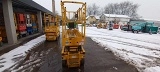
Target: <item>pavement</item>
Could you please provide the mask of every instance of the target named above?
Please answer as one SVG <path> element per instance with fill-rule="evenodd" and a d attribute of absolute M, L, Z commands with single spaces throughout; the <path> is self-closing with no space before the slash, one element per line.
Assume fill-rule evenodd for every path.
<path fill-rule="evenodd" d="M 97 44 L 97 43 L 92 40 L 92 39 L 88 37 L 87 36 L 85 45 L 84 47 L 86 52 L 85 57 L 85 63 L 83 67 L 77 68 L 66 68 L 62 67 L 61 54 L 61 40 L 57 41 L 51 42 L 46 41 L 39 46 L 33 49 L 33 50 L 27 55 L 31 57 L 29 59 L 25 59 L 25 61 L 21 62 L 21 64 L 17 65 L 20 67 L 16 67 L 15 70 L 23 66 L 26 66 L 16 71 L 19 72 L 138 72 L 136 68 L 134 66 L 130 65 L 124 61 L 115 56 L 112 52 L 108 51 L 107 51 L 102 47 L 98 45 Z M 30 66 L 29 64 L 30 62 Z M 39 61 L 36 61 L 37 60 Z M 26 63 L 27 62 L 29 63 Z"/>

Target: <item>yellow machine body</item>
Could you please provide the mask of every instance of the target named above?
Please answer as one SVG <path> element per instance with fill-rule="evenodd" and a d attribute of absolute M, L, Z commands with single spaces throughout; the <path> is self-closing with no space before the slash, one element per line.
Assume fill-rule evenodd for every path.
<path fill-rule="evenodd" d="M 17 38 L 20 38 L 18 36 L 19 34 L 17 30 L 17 22 L 15 12 L 14 14 L 14 20 L 16 31 Z"/>
<path fill-rule="evenodd" d="M 104 28 L 102 29 L 107 29 L 107 24 L 105 22 L 102 27 Z"/>
<path fill-rule="evenodd" d="M 98 29 L 102 28 L 105 29 L 107 28 L 107 24 L 105 23 L 99 23 L 97 26 Z"/>
<path fill-rule="evenodd" d="M 102 23 L 99 23 L 97 26 L 98 29 L 103 28 L 102 25 L 103 27 Z"/>
<path fill-rule="evenodd" d="M 60 30 L 59 24 L 59 20 L 58 16 L 56 16 L 55 21 L 54 23 L 53 18 L 51 15 L 46 15 L 45 13 L 44 18 L 45 26 L 45 30 L 46 40 L 49 41 L 53 41 L 57 40 L 60 35 L 60 33 L 59 28 Z"/>
<path fill-rule="evenodd" d="M 2 37 L 0 37 L 0 48 L 2 45 Z M 1 35 L 1 30 L 0 33 Z"/>
<path fill-rule="evenodd" d="M 0 44 L 2 41 L 2 37 L 0 37 Z M 1 35 L 1 30 L 0 33 Z"/>
<path fill-rule="evenodd" d="M 73 1 L 61 1 L 61 5 L 62 17 L 62 52 L 61 50 L 62 58 L 62 64 L 63 66 L 67 66 L 68 68 L 73 67 L 81 67 L 79 66 L 84 65 L 85 51 L 83 46 L 85 41 L 85 37 L 86 23 L 86 3 Z M 67 11 L 65 6 L 64 5 L 65 3 L 80 4 L 83 6 L 76 11 Z M 73 16 L 71 19 L 71 14 L 73 14 Z M 67 17 L 68 16 L 70 17 Z"/>
<path fill-rule="evenodd" d="M 2 37 L 2 42 L 7 42 L 7 36 L 6 32 L 5 25 L 1 25 L 0 28 L 0 37 Z"/>

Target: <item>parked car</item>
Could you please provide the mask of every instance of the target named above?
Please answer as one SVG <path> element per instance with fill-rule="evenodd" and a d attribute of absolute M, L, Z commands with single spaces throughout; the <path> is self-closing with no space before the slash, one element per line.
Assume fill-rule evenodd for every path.
<path fill-rule="evenodd" d="M 125 25 L 121 25 L 120 28 L 122 30 L 127 31 L 128 29 L 128 25 L 126 23 Z"/>

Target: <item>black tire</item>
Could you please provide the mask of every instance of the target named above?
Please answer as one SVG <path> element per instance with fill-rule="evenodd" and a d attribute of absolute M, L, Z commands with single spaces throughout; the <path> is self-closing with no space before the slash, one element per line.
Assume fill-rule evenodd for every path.
<path fill-rule="evenodd" d="M 135 30 L 133 30 L 133 33 L 135 33 Z"/>
<path fill-rule="evenodd" d="M 20 34 L 19 37 L 20 38 L 22 38 L 24 36 Z"/>
<path fill-rule="evenodd" d="M 20 39 L 19 35 L 18 34 L 17 39 Z"/>
<path fill-rule="evenodd" d="M 35 33 L 31 32 L 30 35 L 34 34 Z"/>
<path fill-rule="evenodd" d="M 152 35 L 151 29 L 149 32 L 150 35 Z"/>
<path fill-rule="evenodd" d="M 58 37 L 56 37 L 55 41 L 58 41 Z"/>
<path fill-rule="evenodd" d="M 134 30 L 134 33 L 137 33 L 137 30 Z"/>
<path fill-rule="evenodd" d="M 2 47 L 3 43 L 4 42 L 0 42 L 0 47 Z"/>
<path fill-rule="evenodd" d="M 132 30 L 132 33 L 134 33 L 134 30 Z"/>
<path fill-rule="evenodd" d="M 31 34 L 29 33 L 24 34 L 27 36 L 28 36 Z"/>
<path fill-rule="evenodd" d="M 66 67 L 67 65 L 67 61 L 66 60 L 62 60 L 62 67 Z"/>
<path fill-rule="evenodd" d="M 57 36 L 55 41 L 58 41 L 59 40 L 59 36 Z"/>
<path fill-rule="evenodd" d="M 84 66 L 85 60 L 83 58 L 80 63 L 81 63 L 81 66 Z"/>
<path fill-rule="evenodd" d="M 134 33 L 137 33 L 137 30 L 134 30 Z"/>
<path fill-rule="evenodd" d="M 139 33 L 139 31 L 136 32 Z"/>

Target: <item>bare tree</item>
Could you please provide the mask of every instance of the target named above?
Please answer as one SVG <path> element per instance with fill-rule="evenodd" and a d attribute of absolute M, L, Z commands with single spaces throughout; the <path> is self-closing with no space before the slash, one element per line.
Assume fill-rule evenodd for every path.
<path fill-rule="evenodd" d="M 105 6 L 104 11 L 104 13 L 111 14 L 118 14 L 127 15 L 133 18 L 137 18 L 141 17 L 137 14 L 137 10 L 139 6 L 138 4 L 134 4 L 133 2 L 127 1 L 123 1 L 125 2 L 117 3 L 111 3 Z"/>
<path fill-rule="evenodd" d="M 104 14 L 104 8 L 100 8 L 100 10 L 99 15 Z"/>
<path fill-rule="evenodd" d="M 98 6 L 94 3 L 94 4 L 88 6 L 87 9 L 87 15 L 100 15 L 100 7 Z"/>
<path fill-rule="evenodd" d="M 89 5 L 87 8 L 87 15 L 92 15 L 92 10 L 93 10 L 91 6 Z"/>

